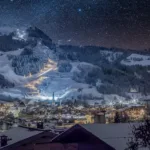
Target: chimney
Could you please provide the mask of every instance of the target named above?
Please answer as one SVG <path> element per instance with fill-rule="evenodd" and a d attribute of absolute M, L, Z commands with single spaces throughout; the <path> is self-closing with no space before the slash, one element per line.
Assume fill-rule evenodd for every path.
<path fill-rule="evenodd" d="M 3 122 L 2 126 L 2 130 L 4 130 L 4 131 L 8 129 L 8 124 L 4 122 Z"/>
<path fill-rule="evenodd" d="M 94 116 L 94 123 L 105 124 L 106 123 L 105 112 L 106 111 L 101 111 L 100 113 L 96 113 Z"/>
<path fill-rule="evenodd" d="M 1 147 L 2 147 L 6 146 L 8 141 L 12 139 L 8 139 L 8 137 L 4 135 L 2 135 L 1 138 Z"/>
<path fill-rule="evenodd" d="M 40 129 L 44 129 L 43 122 L 38 122 L 37 124 L 37 128 Z"/>

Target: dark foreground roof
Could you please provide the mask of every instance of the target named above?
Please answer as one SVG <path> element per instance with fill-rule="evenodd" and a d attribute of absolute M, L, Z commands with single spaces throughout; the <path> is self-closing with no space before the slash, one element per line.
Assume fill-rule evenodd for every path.
<path fill-rule="evenodd" d="M 73 127 L 69 129 L 62 134 L 59 135 L 52 140 L 52 142 L 56 142 L 59 141 L 64 138 L 65 134 L 67 132 L 71 134 L 71 130 L 74 130 L 75 128 L 75 126 L 77 126 L 84 129 L 90 133 L 95 136 L 102 141 L 111 147 L 112 147 L 117 150 L 123 150 L 128 147 L 127 146 L 128 138 L 129 140 L 132 136 L 132 128 L 134 124 L 134 126 L 138 126 L 141 124 L 139 123 L 120 123 L 116 124 L 92 124 L 80 125 L 76 125 Z"/>
<path fill-rule="evenodd" d="M 53 137 L 57 135 L 48 131 L 41 130 L 29 128 L 19 127 L 15 127 L 3 133 L 0 133 L 0 136 L 4 135 L 8 137 L 8 138 L 12 140 L 9 140 L 7 146 L 3 147 L 0 147 L 1 150 L 7 150 L 13 148 L 17 146 L 19 146 L 26 143 L 31 142 L 45 135 L 47 135 L 54 134 L 52 135 Z"/>
<path fill-rule="evenodd" d="M 80 125 L 84 128 L 96 136 L 103 141 L 109 145 L 113 147 L 117 150 L 125 150 L 123 149 L 127 148 L 127 143 L 129 138 L 130 139 L 132 136 L 132 129 L 133 125 L 139 126 L 138 125 L 140 124 L 136 123 L 138 124 L 121 123 L 117 123 L 119 124 L 94 124 Z"/>

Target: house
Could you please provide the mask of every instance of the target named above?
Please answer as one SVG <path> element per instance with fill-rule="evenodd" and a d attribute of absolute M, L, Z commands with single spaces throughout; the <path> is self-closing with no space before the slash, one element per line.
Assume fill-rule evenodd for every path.
<path fill-rule="evenodd" d="M 0 111 L 6 110 L 4 109 L 7 108 L 14 106 L 15 105 L 11 102 L 0 100 Z"/>
<path fill-rule="evenodd" d="M 41 142 L 47 142 L 49 141 L 56 136 L 56 134 L 51 132 L 47 130 L 37 129 L 33 128 L 21 127 L 15 127 L 5 132 L 1 133 L 0 134 L 1 142 L 0 146 L 0 150 L 32 150 L 34 146 L 34 144 L 40 141 Z"/>
<path fill-rule="evenodd" d="M 130 123 L 132 124 L 126 123 L 120 123 L 118 124 L 92 124 L 80 125 L 76 125 L 71 128 L 67 130 L 63 133 L 57 136 L 49 143 L 38 143 L 34 146 L 34 150 L 50 150 L 48 149 L 55 150 L 125 150 L 123 149 L 127 148 L 127 143 L 130 138 L 132 138 L 132 129 L 133 125 L 137 126 L 140 124 L 138 123 Z"/>
<path fill-rule="evenodd" d="M 14 106 L 12 107 L 10 107 L 8 111 L 8 113 L 14 114 L 12 115 L 17 118 L 18 116 L 19 118 L 20 109 Z"/>

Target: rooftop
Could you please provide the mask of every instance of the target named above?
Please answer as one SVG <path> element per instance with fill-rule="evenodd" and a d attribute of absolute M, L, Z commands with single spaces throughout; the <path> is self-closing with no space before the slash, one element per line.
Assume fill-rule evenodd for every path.
<path fill-rule="evenodd" d="M 24 140 L 39 134 L 44 132 L 45 131 L 31 130 L 28 128 L 19 127 L 15 127 L 3 133 L 0 133 L 0 137 L 1 136 L 5 135 L 6 136 L 10 139 L 12 140 L 9 140 L 7 146 L 4 147 L 6 147 L 12 145 L 16 143 Z M 0 148 L 1 149 L 5 148 L 3 147 L 4 148 Z"/>
<path fill-rule="evenodd" d="M 123 150 L 127 148 L 127 143 L 130 138 L 132 138 L 132 127 L 134 126 L 138 126 L 142 123 L 119 123 L 117 124 L 94 124 L 76 125 L 74 126 L 63 133 L 55 137 L 52 141 L 53 142 L 60 142 L 67 141 L 71 136 L 71 134 L 73 138 L 75 135 L 75 131 L 76 132 L 80 133 L 82 131 L 84 131 L 81 129 L 84 129 L 107 144 L 112 147 L 116 150 Z M 74 137 L 73 139 L 74 141 L 74 139 L 76 140 Z M 75 141 L 73 142 L 77 142 L 79 141 Z M 79 131 L 76 130 L 81 130 Z"/>
<path fill-rule="evenodd" d="M 117 150 L 122 150 L 128 147 L 127 146 L 128 139 L 132 137 L 132 129 L 133 125 L 138 126 L 141 124 L 139 123 L 119 123 L 117 124 L 92 124 L 80 125 L 88 131 L 90 132 L 103 141 L 109 145 L 113 147 Z"/>

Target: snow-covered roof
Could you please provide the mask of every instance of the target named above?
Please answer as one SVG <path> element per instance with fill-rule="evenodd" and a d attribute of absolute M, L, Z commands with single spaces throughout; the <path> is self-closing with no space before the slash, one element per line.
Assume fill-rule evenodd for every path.
<path fill-rule="evenodd" d="M 116 124 L 92 124 L 80 125 L 88 131 L 90 132 L 103 141 L 117 150 L 125 150 L 123 149 L 127 148 L 127 145 L 128 139 L 132 137 L 132 129 L 133 125 L 137 126 L 141 124 L 139 123 L 120 123 Z"/>

